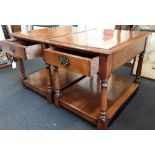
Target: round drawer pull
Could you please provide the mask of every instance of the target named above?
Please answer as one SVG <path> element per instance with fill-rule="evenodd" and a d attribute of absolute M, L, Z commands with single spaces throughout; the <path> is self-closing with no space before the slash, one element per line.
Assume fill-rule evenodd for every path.
<path fill-rule="evenodd" d="M 70 62 L 68 58 L 60 56 L 59 58 L 59 62 L 65 67 L 69 66 Z"/>
<path fill-rule="evenodd" d="M 11 46 L 10 49 L 11 52 L 14 53 L 15 53 L 15 48 Z"/>

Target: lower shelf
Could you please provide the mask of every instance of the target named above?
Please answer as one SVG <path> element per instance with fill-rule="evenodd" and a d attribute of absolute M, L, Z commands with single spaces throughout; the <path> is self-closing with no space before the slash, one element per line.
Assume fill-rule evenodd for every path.
<path fill-rule="evenodd" d="M 41 70 L 37 72 L 33 73 L 29 75 L 28 75 L 26 80 L 23 80 L 24 86 L 25 86 L 38 93 L 46 97 L 47 95 L 48 90 L 47 89 L 47 74 L 46 69 L 42 69 L 44 70 Z M 60 85 L 61 89 L 62 89 L 69 86 L 70 85 L 79 79 L 83 78 L 81 77 L 84 77 L 79 74 L 70 72 L 63 69 L 59 69 L 60 81 Z"/>
<path fill-rule="evenodd" d="M 99 105 L 99 103 L 100 81 L 97 75 L 92 77 L 87 77 L 63 91 L 63 95 L 60 99 L 60 105 L 64 107 L 82 117 L 94 124 L 96 124 L 97 118 L 100 112 Z M 116 75 L 112 75 L 109 81 L 108 90 L 108 109 L 107 113 L 109 118 L 112 119 L 113 117 L 116 113 L 123 105 L 126 101 L 138 88 L 139 84 L 133 82 L 133 80 Z"/>
<path fill-rule="evenodd" d="M 11 66 L 10 64 L 0 64 L 0 69 Z"/>

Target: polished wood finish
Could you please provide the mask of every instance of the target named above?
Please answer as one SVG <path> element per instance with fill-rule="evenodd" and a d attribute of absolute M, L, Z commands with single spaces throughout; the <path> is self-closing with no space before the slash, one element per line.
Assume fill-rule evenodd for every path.
<path fill-rule="evenodd" d="M 58 73 L 59 69 L 57 66 L 54 66 L 53 69 L 53 86 L 55 94 L 54 95 L 54 101 L 57 106 L 59 105 L 59 99 L 62 95 L 61 94 L 60 85 L 59 72 Z"/>
<path fill-rule="evenodd" d="M 33 59 L 37 57 L 40 57 L 41 55 L 41 44 L 35 44 L 30 42 L 26 42 L 20 41 L 13 39 L 9 39 L 2 42 L 2 44 L 3 51 L 5 51 L 7 53 L 12 55 L 13 57 L 25 59 Z"/>
<path fill-rule="evenodd" d="M 142 69 L 143 60 L 145 52 L 147 40 L 146 38 L 145 43 L 144 49 L 142 53 L 140 53 L 139 58 L 139 59 L 136 72 L 136 77 L 135 82 L 140 83 L 140 80 Z"/>
<path fill-rule="evenodd" d="M 47 73 L 45 69 L 44 69 L 42 70 L 41 70 L 37 72 L 33 73 L 29 75 L 27 75 L 27 79 L 23 80 L 24 86 L 34 91 L 47 98 L 48 98 L 48 93 L 47 84 L 47 80 L 46 76 L 47 78 Z M 50 103 L 50 98 L 49 101 Z"/>
<path fill-rule="evenodd" d="M 95 30 L 87 31 L 80 33 L 64 36 L 56 38 L 54 38 L 46 40 L 47 43 L 50 44 L 54 45 L 58 47 L 70 49 L 74 49 L 74 51 L 80 51 L 85 53 L 106 54 L 112 54 L 121 50 L 135 43 L 135 44 L 141 40 L 145 40 L 143 39 L 148 36 L 151 33 L 145 32 L 132 31 L 118 30 L 101 29 L 97 29 Z"/>
<path fill-rule="evenodd" d="M 69 26 L 62 26 L 64 27 L 53 28 L 55 27 L 51 28 L 38 29 L 30 31 L 20 32 L 13 33 L 12 36 L 21 40 L 24 40 L 33 41 L 45 43 L 46 41 L 46 40 L 58 37 L 67 35 L 75 33 L 79 33 L 87 30 L 85 28 L 81 28 Z"/>
<path fill-rule="evenodd" d="M 129 45 L 128 46 L 128 47 L 122 49 L 117 52 L 113 53 L 112 56 L 113 61 L 112 64 L 112 70 L 114 70 L 123 65 L 128 61 L 132 59 L 132 57 L 133 59 L 135 55 L 137 55 L 143 51 L 144 51 L 145 38 L 141 39 L 137 41 L 136 40 L 133 44 Z"/>
<path fill-rule="evenodd" d="M 38 93 L 46 98 L 48 98 L 47 99 L 49 103 L 53 102 L 53 98 L 54 94 L 52 93 L 55 92 L 51 89 L 53 89 L 52 84 L 52 79 L 50 78 L 54 77 L 54 75 L 52 67 L 51 67 L 47 65 L 45 69 L 39 71 L 26 76 L 26 77 L 27 78 L 22 81 L 24 86 Z M 74 82 L 82 77 L 82 75 L 75 73 L 69 72 L 63 69 L 59 69 L 60 81 L 60 90 L 64 89 L 73 84 L 74 84 Z"/>
<path fill-rule="evenodd" d="M 47 64 L 46 67 L 46 74 L 47 74 L 45 78 L 47 79 L 47 99 L 50 104 L 53 100 L 53 96 L 52 85 L 52 76 L 51 69 L 51 65 Z"/>
<path fill-rule="evenodd" d="M 137 70 L 137 75 L 138 79 L 141 70 L 142 64 L 142 56 L 145 50 L 145 41 L 149 33 L 143 33 L 131 31 L 111 30 L 95 30 L 86 32 L 64 36 L 59 38 L 54 38 L 47 40 L 47 43 L 54 45 L 51 50 L 45 50 L 45 61 L 50 64 L 55 65 L 60 68 L 64 68 L 67 70 L 69 60 L 72 59 L 78 55 L 78 56 L 94 54 L 99 56 L 99 64 L 95 63 L 95 68 L 99 68 L 98 71 L 99 78 L 96 78 L 94 85 L 93 78 L 95 78 L 95 75 L 88 80 L 88 77 L 84 79 L 72 86 L 62 91 L 63 94 L 61 98 L 59 95 L 59 104 L 82 117 L 93 123 L 97 126 L 97 129 L 107 129 L 109 122 L 121 108 L 131 95 L 135 93 L 139 87 L 139 83 L 136 82 L 128 78 L 124 78 L 116 75 L 111 75 L 113 71 L 124 64 L 129 60 L 136 57 L 139 53 L 140 55 L 139 64 Z M 76 69 L 80 68 L 81 63 L 76 63 L 76 67 L 74 67 L 74 63 L 69 67 L 76 70 L 72 71 L 79 72 Z M 60 56 L 64 56 L 64 63 L 67 67 L 60 64 L 62 62 L 58 62 Z M 60 77 L 56 77 L 57 85 Z M 83 74 L 85 72 L 80 72 Z M 81 60 L 76 61 L 80 62 Z M 85 68 L 85 65 L 82 67 Z M 87 66 L 87 70 L 89 69 Z M 72 61 L 75 62 L 76 60 Z"/>
<path fill-rule="evenodd" d="M 3 41 L 3 47 L 6 52 L 10 55 L 15 57 L 19 60 L 19 65 L 21 76 L 21 80 L 23 87 L 27 87 L 45 97 L 46 97 L 49 103 L 53 102 L 53 100 L 54 92 L 52 84 L 53 80 L 52 76 L 56 76 L 55 75 L 53 71 L 53 67 L 47 64 L 46 65 L 46 69 L 42 71 L 42 70 L 39 71 L 26 76 L 23 60 L 32 59 L 33 59 L 37 57 L 43 57 L 44 60 L 44 52 L 43 52 L 45 48 L 49 48 L 50 45 L 46 43 L 46 40 L 49 39 L 58 37 L 63 36 L 74 33 L 78 33 L 82 32 L 86 30 L 83 26 L 83 28 L 74 27 L 70 26 L 64 26 L 66 27 L 54 28 L 49 28 L 30 31 L 16 32 L 12 34 L 13 39 Z M 65 88 L 71 85 L 77 81 L 82 78 L 82 75 L 75 73 L 70 72 L 60 69 L 59 71 L 59 75 L 61 75 L 60 87 L 60 91 Z"/>
<path fill-rule="evenodd" d="M 100 109 L 100 114 L 98 115 L 97 122 L 97 129 L 106 129 L 108 125 L 108 117 L 107 113 L 108 103 L 108 96 L 107 92 L 108 82 L 111 75 L 112 69 L 112 56 L 110 55 L 106 56 L 108 55 L 102 55 L 101 57 L 100 55 L 99 68 L 99 74 L 101 82 L 101 83 L 100 87 L 101 85 L 100 97 L 100 101 L 99 105 Z"/>
<path fill-rule="evenodd" d="M 51 48 L 44 50 L 44 56 L 46 63 L 63 68 L 65 68 L 67 70 L 79 73 L 80 74 L 82 74 L 86 76 L 91 76 L 97 73 L 98 71 L 99 57 L 97 57 L 93 55 L 85 55 L 81 53 L 80 54 L 77 52 L 64 50 L 60 50 Z M 65 59 L 67 59 L 68 63 L 69 64 L 66 64 L 60 61 L 60 58 Z M 82 65 L 79 65 L 80 64 Z"/>
<path fill-rule="evenodd" d="M 99 99 L 100 93 L 100 78 L 96 75 L 91 77 L 87 77 L 63 91 L 63 95 L 60 99 L 60 105 L 64 107 L 87 120 L 92 123 L 96 125 L 98 124 L 99 129 L 103 128 L 99 123 L 98 116 L 100 116 L 101 112 L 100 103 L 100 97 Z M 134 83 L 133 84 L 133 80 L 123 77 L 116 75 L 112 75 L 109 80 L 107 91 L 107 102 L 107 106 L 105 110 L 108 118 L 108 121 L 111 121 L 113 117 L 117 114 L 118 110 L 124 105 L 127 100 L 137 89 L 139 85 L 140 84 Z M 107 124 L 103 124 L 106 125 L 107 128 Z M 102 120 L 101 123 L 102 125 Z"/>
<path fill-rule="evenodd" d="M 145 50 L 145 40 L 149 33 L 143 32 L 129 31 L 117 30 L 99 29 L 80 32 L 76 29 L 74 33 L 71 28 L 63 28 L 61 29 L 54 28 L 50 29 L 36 30 L 28 32 L 20 32 L 12 34 L 14 37 L 27 42 L 28 40 L 32 42 L 39 43 L 45 45 L 42 49 L 44 58 L 47 65 L 45 70 L 29 75 L 24 81 L 25 85 L 35 91 L 45 96 L 50 102 L 54 96 L 55 105 L 60 105 L 68 109 L 91 122 L 97 126 L 97 129 L 107 129 L 109 123 L 115 115 L 125 103 L 131 95 L 135 93 L 139 87 L 137 80 L 133 81 L 132 79 L 126 78 L 116 75 L 112 75 L 112 72 L 129 60 L 140 54 L 139 64 L 137 70 L 137 75 L 136 79 L 140 77 L 142 62 L 142 56 Z M 86 77 L 81 75 L 92 76 L 90 77 Z M 45 49 L 48 45 L 49 47 Z"/>

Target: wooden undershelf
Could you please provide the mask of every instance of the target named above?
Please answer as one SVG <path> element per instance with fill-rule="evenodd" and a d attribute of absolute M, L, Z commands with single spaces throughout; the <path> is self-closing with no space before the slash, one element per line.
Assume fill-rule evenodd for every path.
<path fill-rule="evenodd" d="M 0 69 L 11 66 L 11 64 L 0 64 Z"/>
<path fill-rule="evenodd" d="M 46 69 L 42 69 L 44 70 L 41 70 L 37 72 L 33 73 L 29 75 L 28 75 L 26 80 L 23 80 L 24 85 L 30 89 L 46 97 L 47 95 L 47 76 Z M 79 80 L 79 79 L 83 78 L 83 76 L 79 74 L 67 71 L 63 69 L 59 69 L 60 81 L 60 85 L 62 90 L 63 89 L 73 84 L 74 82 Z"/>
<path fill-rule="evenodd" d="M 96 76 L 92 76 L 94 77 L 87 77 L 63 91 L 64 96 L 60 98 L 60 105 L 64 107 L 82 117 L 94 124 L 96 124 L 97 118 L 100 112 L 99 105 L 100 79 Z M 108 91 L 108 109 L 107 113 L 109 118 L 112 119 L 116 113 L 123 105 L 127 100 L 137 89 L 139 85 L 139 84 L 133 82 L 133 80 L 116 75 L 112 75 L 109 82 Z"/>

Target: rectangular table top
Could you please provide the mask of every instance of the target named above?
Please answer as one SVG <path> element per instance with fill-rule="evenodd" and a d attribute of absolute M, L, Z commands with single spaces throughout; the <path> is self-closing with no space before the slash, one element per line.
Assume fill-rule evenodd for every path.
<path fill-rule="evenodd" d="M 118 50 L 118 49 L 123 48 L 128 45 L 145 38 L 151 33 L 147 32 L 129 31 L 124 30 L 104 29 L 94 29 L 88 30 L 88 29 L 69 26 L 68 26 L 63 27 L 51 28 L 40 29 L 24 32 L 16 32 L 11 35 L 19 39 L 23 39 L 32 41 L 36 41 L 44 43 L 46 43 L 72 49 L 89 51 L 94 53 L 101 54 L 110 54 Z"/>
<path fill-rule="evenodd" d="M 118 50 L 118 48 L 122 48 L 126 46 L 142 39 L 144 39 L 151 33 L 146 32 L 130 31 L 122 30 L 104 29 L 94 29 L 96 30 L 87 31 L 79 33 L 73 34 L 68 35 L 56 38 L 54 38 L 46 40 L 47 43 L 63 47 L 82 50 L 89 51 L 96 53 L 106 54 L 110 54 Z"/>
<path fill-rule="evenodd" d="M 46 28 L 33 30 L 29 31 L 19 32 L 12 33 L 12 36 L 17 38 L 20 39 L 30 40 L 34 41 L 45 42 L 45 40 L 54 38 L 67 35 L 81 32 L 86 31 L 86 28 L 84 27 L 78 27 L 66 26 L 62 26 L 64 27 L 60 27 Z"/>

